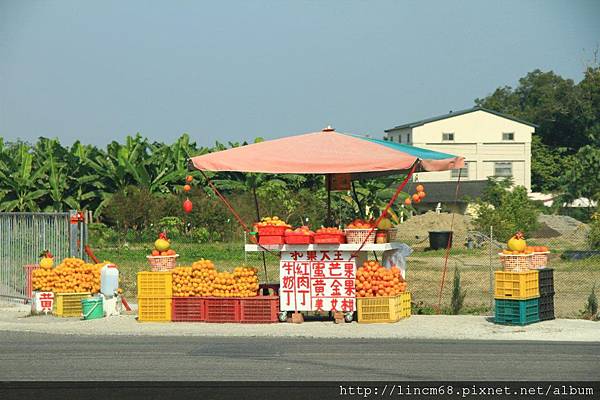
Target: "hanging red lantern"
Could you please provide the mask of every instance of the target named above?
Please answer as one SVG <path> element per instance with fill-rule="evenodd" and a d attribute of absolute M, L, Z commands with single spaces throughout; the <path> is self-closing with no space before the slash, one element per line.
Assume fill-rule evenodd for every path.
<path fill-rule="evenodd" d="M 183 186 L 183 190 L 186 192 L 189 192 L 191 190 L 191 186 L 187 184 Z"/>
<path fill-rule="evenodd" d="M 185 213 L 189 213 L 191 212 L 193 208 L 193 204 L 192 203 L 189 199 L 190 198 L 186 198 L 186 199 L 183 203 L 183 209 Z"/>
<path fill-rule="evenodd" d="M 189 175 L 186 178 L 186 182 L 189 183 L 191 183 L 193 180 L 193 176 Z"/>

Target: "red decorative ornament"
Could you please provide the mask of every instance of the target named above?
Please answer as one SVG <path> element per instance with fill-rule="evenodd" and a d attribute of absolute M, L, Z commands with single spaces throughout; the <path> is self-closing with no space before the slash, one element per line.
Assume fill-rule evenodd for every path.
<path fill-rule="evenodd" d="M 183 190 L 186 192 L 189 192 L 191 190 L 191 186 L 187 184 L 183 186 Z"/>
<path fill-rule="evenodd" d="M 191 183 L 193 180 L 193 176 L 189 175 L 186 178 L 186 182 L 189 183 Z"/>
<path fill-rule="evenodd" d="M 189 199 L 190 198 L 186 198 L 186 199 L 183 203 L 183 209 L 185 213 L 189 213 L 191 212 L 193 208 L 193 204 L 192 203 Z"/>

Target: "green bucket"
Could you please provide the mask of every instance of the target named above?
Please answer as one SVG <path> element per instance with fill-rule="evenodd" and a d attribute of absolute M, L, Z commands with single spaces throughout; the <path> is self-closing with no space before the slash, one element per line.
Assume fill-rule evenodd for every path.
<path fill-rule="evenodd" d="M 104 317 L 103 306 L 103 302 L 102 298 L 95 297 L 97 298 L 86 298 L 81 300 L 83 317 L 84 320 L 96 319 Z"/>

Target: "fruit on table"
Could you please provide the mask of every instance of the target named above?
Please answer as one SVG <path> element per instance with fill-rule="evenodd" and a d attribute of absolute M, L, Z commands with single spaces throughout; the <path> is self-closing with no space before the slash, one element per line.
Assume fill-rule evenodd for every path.
<path fill-rule="evenodd" d="M 315 233 L 307 226 L 303 226 L 297 228 L 293 230 L 291 228 L 286 230 L 285 234 L 288 235 L 312 235 Z"/>
<path fill-rule="evenodd" d="M 257 269 L 246 267 L 237 267 L 231 272 L 220 272 L 216 270 L 212 261 L 203 259 L 193 263 L 192 267 L 180 267 L 172 269 L 173 293 L 173 297 L 193 297 L 197 296 L 212 297 L 249 297 L 256 296 L 259 287 L 258 282 Z"/>
<path fill-rule="evenodd" d="M 341 230 L 337 228 L 333 227 L 324 227 L 317 229 L 316 234 L 343 234 L 345 233 Z"/>
<path fill-rule="evenodd" d="M 348 229 L 370 229 L 374 227 L 374 222 L 372 221 L 368 221 L 360 219 L 356 219 L 345 227 Z"/>
<path fill-rule="evenodd" d="M 527 245 L 523 233 L 519 231 L 513 236 L 508 241 L 507 245 L 509 250 L 515 251 L 522 252 L 526 249 Z"/>
<path fill-rule="evenodd" d="M 259 227 L 272 226 L 289 226 L 286 222 L 282 220 L 277 216 L 274 216 L 270 217 L 265 217 L 261 218 L 261 221 L 255 224 L 255 225 Z"/>
<path fill-rule="evenodd" d="M 40 268 L 32 272 L 32 284 L 33 290 L 44 291 L 51 291 L 59 293 L 70 293 L 87 292 L 96 293 L 100 291 L 100 270 L 107 262 L 95 264 L 86 263 L 84 260 L 76 258 L 65 258 L 61 263 L 54 268 Z"/>
<path fill-rule="evenodd" d="M 53 255 L 47 250 L 46 250 L 39 256 L 42 257 L 39 263 L 40 267 L 43 269 L 51 269 L 53 266 L 54 262 Z"/>
<path fill-rule="evenodd" d="M 357 270 L 355 283 L 356 297 L 371 297 L 394 296 L 407 290 L 407 284 L 402 276 L 400 269 L 394 266 L 389 269 L 384 268 L 376 261 L 365 261 L 361 267 Z"/>
<path fill-rule="evenodd" d="M 158 239 L 154 242 L 154 248 L 160 252 L 166 252 L 170 247 L 170 243 L 167 237 L 165 232 L 161 232 Z"/>

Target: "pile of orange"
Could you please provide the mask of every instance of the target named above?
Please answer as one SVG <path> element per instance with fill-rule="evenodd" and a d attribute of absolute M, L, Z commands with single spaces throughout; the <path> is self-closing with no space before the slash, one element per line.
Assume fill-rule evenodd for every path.
<path fill-rule="evenodd" d="M 347 229 L 369 229 L 373 228 L 374 224 L 374 221 L 370 221 L 361 219 L 356 219 L 346 226 Z"/>
<path fill-rule="evenodd" d="M 106 263 L 95 264 L 85 263 L 84 260 L 76 258 L 65 258 L 56 268 L 46 269 L 42 268 L 32 271 L 32 286 L 33 290 L 44 291 L 52 291 L 58 293 L 74 293 L 87 292 L 96 293 L 100 291 L 100 270 Z"/>
<path fill-rule="evenodd" d="M 536 253 L 542 253 L 549 252 L 549 248 L 545 246 L 528 246 L 522 251 L 521 251 L 506 249 L 505 249 L 501 252 L 506 255 L 528 255 Z"/>
<path fill-rule="evenodd" d="M 172 269 L 172 288 L 174 297 L 247 297 L 256 296 L 259 287 L 258 282 L 257 272 L 256 268 L 240 267 L 235 268 L 233 272 L 220 272 L 216 270 L 214 264 L 209 260 L 199 260 L 190 267 L 180 267 Z"/>
<path fill-rule="evenodd" d="M 407 290 L 407 284 L 402 276 L 400 269 L 394 266 L 389 269 L 385 268 L 375 261 L 367 261 L 357 270 L 356 277 L 356 281 L 355 285 L 357 297 L 372 297 L 395 296 Z"/>

